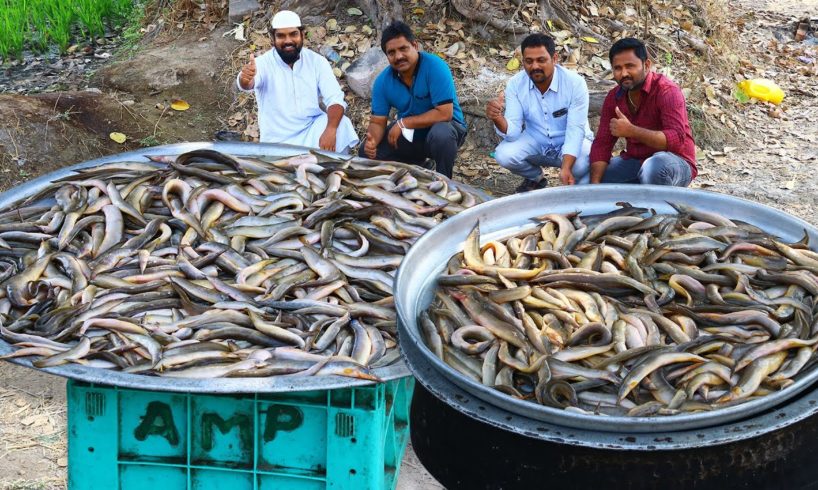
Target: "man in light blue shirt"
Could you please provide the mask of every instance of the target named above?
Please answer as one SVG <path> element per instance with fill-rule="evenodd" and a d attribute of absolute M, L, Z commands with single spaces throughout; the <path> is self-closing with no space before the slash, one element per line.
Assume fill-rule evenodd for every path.
<path fill-rule="evenodd" d="M 494 123 L 497 133 L 504 138 L 495 151 L 495 157 L 500 165 L 525 179 L 516 192 L 522 192 L 547 187 L 547 182 L 543 175 L 542 166 L 560 167 L 560 178 L 563 184 L 587 183 L 589 179 L 589 155 L 593 136 L 588 121 L 589 96 L 586 83 L 581 76 L 558 65 L 558 56 L 553 38 L 539 32 L 526 37 L 521 44 L 524 72 L 520 72 L 508 81 L 505 92 L 489 103 L 486 110 L 487 117 Z"/>

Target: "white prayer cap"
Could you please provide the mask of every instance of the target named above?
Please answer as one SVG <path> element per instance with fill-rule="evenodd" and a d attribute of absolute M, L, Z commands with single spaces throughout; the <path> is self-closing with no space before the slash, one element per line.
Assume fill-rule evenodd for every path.
<path fill-rule="evenodd" d="M 272 29 L 301 27 L 302 26 L 300 18 L 295 12 L 287 10 L 282 10 L 275 14 L 272 20 Z"/>

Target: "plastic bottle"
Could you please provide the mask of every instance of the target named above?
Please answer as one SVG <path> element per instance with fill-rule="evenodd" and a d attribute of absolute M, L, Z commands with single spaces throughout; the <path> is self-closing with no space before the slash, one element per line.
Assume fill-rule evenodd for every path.
<path fill-rule="evenodd" d="M 747 96 L 770 102 L 777 105 L 781 103 L 785 95 L 783 90 L 771 80 L 763 79 L 753 79 L 740 82 L 738 86 Z"/>
<path fill-rule="evenodd" d="M 327 45 L 323 45 L 319 50 L 320 54 L 321 54 L 333 65 L 338 64 L 342 59 L 339 53 L 332 48 L 331 46 Z"/>

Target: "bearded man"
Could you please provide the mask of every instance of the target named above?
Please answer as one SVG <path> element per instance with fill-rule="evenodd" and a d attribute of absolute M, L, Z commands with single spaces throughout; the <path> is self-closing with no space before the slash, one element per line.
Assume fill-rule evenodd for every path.
<path fill-rule="evenodd" d="M 343 92 L 328 61 L 321 55 L 304 47 L 304 28 L 298 15 L 291 11 L 281 10 L 272 19 L 274 47 L 256 59 L 252 55 L 249 63 L 244 65 L 237 77 L 237 84 L 240 90 L 247 92 L 254 91 L 258 105 L 258 117 L 261 142 L 290 144 L 346 153 L 359 142 L 352 123 L 344 114 L 346 106 Z"/>
<path fill-rule="evenodd" d="M 651 71 L 651 61 L 644 43 L 634 38 L 624 38 L 613 44 L 608 53 L 614 77 L 619 86 L 610 91 L 603 104 L 599 128 L 591 150 L 590 183 L 629 183 L 680 186 L 688 186 L 697 173 L 695 146 L 687 115 L 685 99 L 678 85 L 663 75 Z M 618 138 L 626 138 L 626 148 L 619 156 L 611 158 L 613 148 Z"/>
<path fill-rule="evenodd" d="M 588 122 L 589 95 L 585 80 L 579 75 L 559 65 L 559 58 L 553 38 L 541 33 L 535 33 L 526 37 L 521 44 L 524 71 L 518 73 L 509 80 L 504 91 L 487 105 L 486 115 L 494 123 L 496 132 L 504 139 L 495 150 L 495 158 L 501 166 L 525 179 L 515 192 L 522 192 L 548 187 L 542 170 L 544 166 L 560 168 L 560 179 L 563 184 L 587 183 L 589 171 L 589 154 L 593 135 Z"/>

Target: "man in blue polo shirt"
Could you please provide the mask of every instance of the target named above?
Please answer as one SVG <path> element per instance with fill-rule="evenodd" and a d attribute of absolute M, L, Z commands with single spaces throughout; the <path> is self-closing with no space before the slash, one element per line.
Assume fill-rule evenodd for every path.
<path fill-rule="evenodd" d="M 359 155 L 374 159 L 391 160 L 423 165 L 428 157 L 434 160 L 438 172 L 451 178 L 458 147 L 462 145 L 467 132 L 463 115 L 457 97 L 451 71 L 445 62 L 436 55 L 418 51 L 418 44 L 409 26 L 396 20 L 383 31 L 381 44 L 390 64 L 376 79 L 372 95 L 372 112 L 364 143 Z M 395 108 L 397 115 L 395 120 L 387 124 L 391 108 Z"/>

